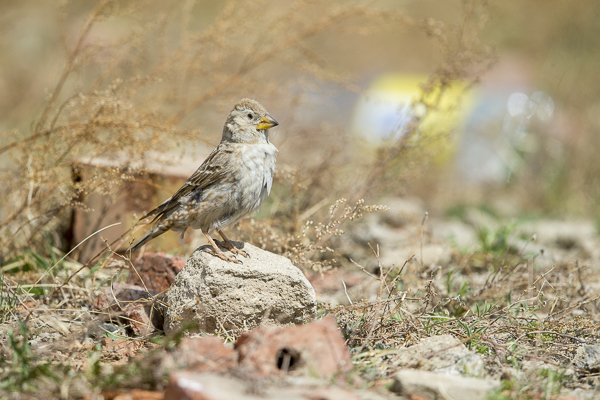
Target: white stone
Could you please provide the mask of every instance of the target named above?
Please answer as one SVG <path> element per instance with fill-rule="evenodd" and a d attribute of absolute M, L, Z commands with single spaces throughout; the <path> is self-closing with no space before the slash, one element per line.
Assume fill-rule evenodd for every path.
<path fill-rule="evenodd" d="M 167 334 L 176 331 L 188 322 L 195 322 L 199 330 L 212 333 L 216 329 L 232 329 L 239 328 L 250 329 L 262 324 L 273 325 L 298 324 L 313 319 L 316 312 L 316 298 L 314 290 L 301 271 L 286 258 L 260 249 L 247 243 L 233 242 L 249 254 L 250 258 L 238 257 L 242 264 L 224 261 L 205 251 L 208 246 L 197 249 L 188 260 L 185 267 L 178 275 L 165 297 L 165 320 L 164 329 Z"/>
<path fill-rule="evenodd" d="M 423 398 L 433 400 L 444 399 L 477 400 L 485 400 L 491 391 L 499 387 L 499 382 L 487 379 L 482 379 L 469 377 L 465 377 L 458 375 L 448 375 L 430 372 L 412 369 L 406 369 L 398 372 L 394 377 L 394 382 L 390 390 L 404 396 L 417 395 Z"/>
<path fill-rule="evenodd" d="M 483 358 L 480 354 L 470 350 L 452 335 L 447 334 L 422 339 L 418 344 L 405 348 L 396 349 L 396 354 L 390 356 L 391 361 L 395 367 L 408 368 L 418 367 L 420 369 L 451 374 L 466 374 L 472 376 L 484 376 L 484 363 Z"/>
<path fill-rule="evenodd" d="M 600 370 L 600 345 L 585 345 L 578 348 L 574 359 L 573 363 L 576 367 L 590 371 L 596 371 Z"/>

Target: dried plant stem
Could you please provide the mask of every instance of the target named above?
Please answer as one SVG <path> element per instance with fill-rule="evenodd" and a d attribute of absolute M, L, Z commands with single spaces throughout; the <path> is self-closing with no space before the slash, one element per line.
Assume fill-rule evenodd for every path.
<path fill-rule="evenodd" d="M 76 60 L 90 31 L 100 14 L 113 0 L 102 0 L 96 7 L 86 22 L 75 48 L 68 56 L 66 64 L 46 106 L 44 109 L 36 126 L 36 132 L 40 131 L 45 123 L 49 112 L 54 105 L 58 97 L 61 93 L 63 87 L 67 79 L 72 72 Z"/>

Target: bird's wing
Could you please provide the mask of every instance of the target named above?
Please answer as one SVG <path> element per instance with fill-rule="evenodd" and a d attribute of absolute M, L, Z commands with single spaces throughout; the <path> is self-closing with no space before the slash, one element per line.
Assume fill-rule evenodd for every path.
<path fill-rule="evenodd" d="M 156 208 L 140 219 L 144 219 L 150 216 L 155 216 L 153 222 L 160 218 L 161 216 L 166 215 L 180 206 L 180 200 L 206 188 L 223 179 L 229 169 L 228 166 L 231 161 L 231 155 L 234 151 L 231 145 L 227 143 L 222 143 L 213 151 L 201 165 L 175 194 L 166 200 Z"/>

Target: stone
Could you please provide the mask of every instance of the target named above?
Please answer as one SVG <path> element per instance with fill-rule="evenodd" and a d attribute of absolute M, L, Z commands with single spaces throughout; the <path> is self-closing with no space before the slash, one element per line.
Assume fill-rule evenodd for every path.
<path fill-rule="evenodd" d="M 196 250 L 188 260 L 185 267 L 177 276 L 171 288 L 167 291 L 164 300 L 165 320 L 164 329 L 167 334 L 178 331 L 185 323 L 194 322 L 198 330 L 212 333 L 217 329 L 241 329 L 248 330 L 261 325 L 281 325 L 302 323 L 313 319 L 316 312 L 316 298 L 314 290 L 302 272 L 286 258 L 260 249 L 247 243 L 233 242 L 249 254 L 249 258 L 238 256 L 242 264 L 225 261 L 209 253 L 210 246 L 203 246 Z"/>
<path fill-rule="evenodd" d="M 111 287 L 104 290 L 94 302 L 94 307 L 99 310 L 104 311 L 120 309 L 124 308 L 127 304 L 149 300 L 159 292 L 144 289 L 143 287 L 135 285 L 123 283 L 114 283 Z"/>
<path fill-rule="evenodd" d="M 197 372 L 210 372 L 217 373 L 226 372 L 237 365 L 238 355 L 234 349 L 226 346 L 219 337 L 209 336 L 202 336 L 204 337 L 183 338 L 178 347 L 173 351 L 167 354 L 163 360 L 163 364 L 170 369 L 188 369 Z"/>
<path fill-rule="evenodd" d="M 122 323 L 127 326 L 130 332 L 137 336 L 141 336 L 146 335 L 158 329 L 162 329 L 163 323 L 163 318 L 162 311 L 155 305 L 155 297 L 158 293 L 136 285 L 121 283 L 115 283 L 98 296 L 94 303 L 95 308 L 105 313 L 106 315 L 119 317 Z"/>
<path fill-rule="evenodd" d="M 580 347 L 576 350 L 576 354 L 574 358 L 573 363 L 576 367 L 582 369 L 592 372 L 598 372 L 600 369 L 600 345 L 585 345 Z"/>
<path fill-rule="evenodd" d="M 282 327 L 260 327 L 251 332 L 242 334 L 238 339 L 235 346 L 239 354 L 239 361 L 240 367 L 251 373 L 260 376 L 276 375 L 285 372 L 303 370 L 320 377 L 341 376 L 352 369 L 352 365 L 349 351 L 333 317 L 328 317 L 305 325 Z"/>
<path fill-rule="evenodd" d="M 249 380 L 208 373 L 199 373 L 191 371 L 177 371 L 172 374 L 164 396 L 164 400 L 253 400 L 279 400 L 283 399 L 290 400 L 381 400 L 388 398 L 370 391 L 336 387 L 327 382 L 319 381 L 314 381 L 309 384 L 290 382 L 270 384 L 264 381 Z"/>
<path fill-rule="evenodd" d="M 451 374 L 467 374 L 473 376 L 482 376 L 484 373 L 484 360 L 480 354 L 470 351 L 457 339 L 454 336 L 446 334 L 422 339 L 419 343 L 410 347 L 397 349 L 395 354 L 389 356 L 391 362 L 394 367 L 407 368 L 418 368 L 423 370 L 448 373 Z"/>
<path fill-rule="evenodd" d="M 381 249 L 392 249 L 418 243 L 415 239 L 418 233 L 418 229 L 414 226 L 407 227 L 399 229 L 393 228 L 386 224 L 381 223 L 376 215 L 368 215 L 363 222 L 354 227 L 350 231 L 350 236 L 354 242 L 366 248 L 370 245 L 374 247 L 378 244 Z"/>
<path fill-rule="evenodd" d="M 411 398 L 417 396 L 429 400 L 459 399 L 462 400 L 485 400 L 491 391 L 497 389 L 501 383 L 488 379 L 482 379 L 457 375 L 448 375 L 444 374 L 412 369 L 405 369 L 398 372 L 394 375 L 394 380 L 390 390 L 395 393 Z"/>
<path fill-rule="evenodd" d="M 132 357 L 136 355 L 138 351 L 143 348 L 143 343 L 139 341 L 126 339 L 127 338 L 119 338 L 113 339 L 109 337 L 104 337 L 100 342 L 103 348 L 107 351 L 116 354 L 121 358 L 126 357 Z"/>
<path fill-rule="evenodd" d="M 459 220 L 454 219 L 446 220 L 442 220 L 432 219 L 430 222 L 431 229 L 436 237 L 447 240 L 454 247 L 463 251 L 471 251 L 478 242 L 477 232 L 470 226 Z"/>
<path fill-rule="evenodd" d="M 245 394 L 246 389 L 243 383 L 235 379 L 221 376 L 214 374 L 201 374 L 196 372 L 183 370 L 172 373 L 165 391 L 164 400 L 218 400 L 223 399 L 236 400 L 249 398 Z"/>
<path fill-rule="evenodd" d="M 184 267 L 186 262 L 185 258 L 166 254 L 167 253 L 158 253 L 146 252 L 144 255 L 134 262 L 134 266 L 135 270 L 131 270 L 128 276 L 127 283 L 144 287 L 157 292 L 162 292 L 167 290 L 174 281 L 176 276 Z"/>
<path fill-rule="evenodd" d="M 151 322 L 150 317 L 143 306 L 138 304 L 127 306 L 127 308 L 124 310 L 124 317 L 128 320 L 132 333 L 136 336 L 141 336 L 146 335 L 154 331 L 154 327 Z"/>
<path fill-rule="evenodd" d="M 564 378 L 576 380 L 576 373 L 574 369 L 570 368 L 564 368 L 563 366 L 546 363 L 542 362 L 539 360 L 526 360 L 521 363 L 520 367 L 520 371 L 523 372 L 535 371 L 538 373 L 544 370 L 554 371 L 558 374 L 561 374 Z"/>
<path fill-rule="evenodd" d="M 540 220 L 522 226 L 517 229 L 516 233 L 526 237 L 530 237 L 535 234 L 537 242 L 544 245 L 568 250 L 571 249 L 578 249 L 591 250 L 593 240 L 597 238 L 597 232 L 593 220 L 568 221 L 552 220 Z"/>
<path fill-rule="evenodd" d="M 389 210 L 377 214 L 380 221 L 394 228 L 400 228 L 410 224 L 416 224 L 420 225 L 426 211 L 425 206 L 422 200 L 417 198 L 409 198 L 390 197 L 380 200 L 378 204 L 389 206 Z"/>
<path fill-rule="evenodd" d="M 384 265 L 389 266 L 401 266 L 414 255 L 414 262 L 420 266 L 421 248 L 417 245 L 414 246 L 400 247 L 393 249 L 383 249 L 381 253 L 381 260 Z M 449 265 L 453 258 L 454 252 L 450 246 L 439 244 L 425 244 L 422 249 L 423 265 L 426 268 L 440 265 L 445 266 Z"/>

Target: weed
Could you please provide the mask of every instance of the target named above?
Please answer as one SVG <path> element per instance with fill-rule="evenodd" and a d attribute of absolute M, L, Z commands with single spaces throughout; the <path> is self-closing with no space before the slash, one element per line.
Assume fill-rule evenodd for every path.
<path fill-rule="evenodd" d="M 47 380 L 55 381 L 59 378 L 55 375 L 56 367 L 47 361 L 41 361 L 35 356 L 30 347 L 29 342 L 29 331 L 27 327 L 23 322 L 19 322 L 18 327 L 18 331 L 10 330 L 7 333 L 7 347 L 11 354 L 6 359 L 0 360 L 0 389 L 8 391 L 29 391 L 37 389 L 40 385 L 40 381 Z"/>

